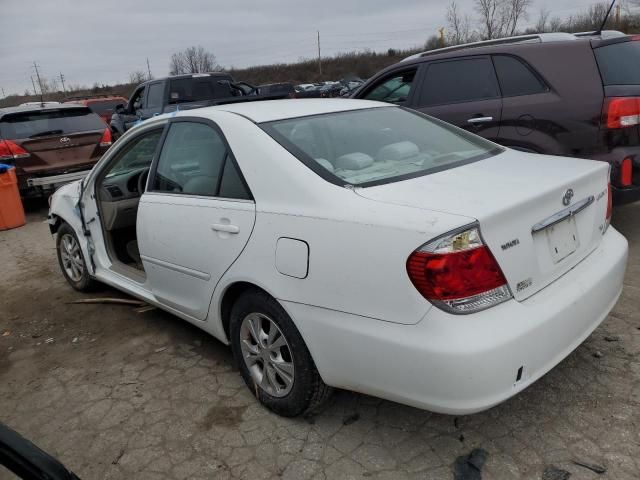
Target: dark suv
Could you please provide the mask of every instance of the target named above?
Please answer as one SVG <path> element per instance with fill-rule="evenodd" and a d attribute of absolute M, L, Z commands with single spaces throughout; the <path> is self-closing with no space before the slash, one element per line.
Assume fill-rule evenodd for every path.
<path fill-rule="evenodd" d="M 640 36 L 630 36 L 617 32 L 606 31 L 601 33 L 570 34 L 564 33 L 537 34 L 444 48 L 415 55 L 378 73 L 356 92 L 352 97 L 397 103 L 441 119 L 506 146 L 530 152 L 572 156 L 608 161 L 612 167 L 611 181 L 616 204 L 640 199 L 640 40 Z"/>

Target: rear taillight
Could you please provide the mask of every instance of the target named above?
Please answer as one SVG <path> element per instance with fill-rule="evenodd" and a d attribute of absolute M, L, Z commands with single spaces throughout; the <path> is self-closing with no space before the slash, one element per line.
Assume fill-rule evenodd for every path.
<path fill-rule="evenodd" d="M 31 155 L 28 152 L 14 142 L 10 140 L 0 140 L 0 161 L 4 161 L 4 162 L 22 158 L 27 158 Z"/>
<path fill-rule="evenodd" d="M 103 147 L 107 147 L 111 145 L 112 143 L 112 137 L 111 132 L 109 128 L 106 128 L 104 132 L 100 141 L 100 146 Z"/>
<path fill-rule="evenodd" d="M 428 300 L 436 306 L 448 312 L 460 314 L 471 313 L 485 309 L 510 299 L 512 295 L 502 271 L 497 262 L 483 241 L 478 226 L 473 226 L 461 231 L 457 231 L 438 238 L 424 245 L 412 253 L 408 258 L 406 268 L 411 281 L 418 291 Z"/>
<path fill-rule="evenodd" d="M 616 129 L 630 127 L 640 124 L 640 98 L 636 97 L 616 97 L 606 99 L 603 110 L 604 116 L 604 122 L 609 129 Z"/>
<path fill-rule="evenodd" d="M 632 180 L 633 168 L 632 159 L 629 157 L 625 157 L 621 163 L 620 168 L 620 185 L 623 187 L 627 187 L 632 185 Z"/>

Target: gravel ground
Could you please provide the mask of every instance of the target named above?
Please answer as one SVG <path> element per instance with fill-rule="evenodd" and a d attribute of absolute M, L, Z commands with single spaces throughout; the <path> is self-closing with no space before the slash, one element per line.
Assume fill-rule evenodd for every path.
<path fill-rule="evenodd" d="M 624 291 L 611 315 L 582 346 L 536 384 L 498 407 L 479 414 L 459 417 L 440 415 L 349 392 L 338 392 L 327 409 L 312 419 L 283 419 L 259 407 L 234 368 L 229 349 L 185 322 L 156 310 L 138 314 L 129 306 L 68 304 L 84 296 L 69 288 L 58 271 L 53 240 L 44 221 L 46 210 L 42 204 L 31 204 L 27 226 L 0 234 L 0 419 L 61 460 L 82 479 L 342 479 L 453 479 L 455 470 L 470 467 L 463 457 L 480 447 L 472 459 L 486 457 L 482 479 L 563 479 L 568 471 L 573 479 L 636 479 L 640 477 L 640 276 L 640 204 L 618 208 L 614 213 L 614 225 L 632 242 Z M 607 471 L 600 475 L 574 461 L 602 466 Z M 13 477 L 0 466 L 0 479 Z M 116 294 L 106 289 L 101 295 Z"/>

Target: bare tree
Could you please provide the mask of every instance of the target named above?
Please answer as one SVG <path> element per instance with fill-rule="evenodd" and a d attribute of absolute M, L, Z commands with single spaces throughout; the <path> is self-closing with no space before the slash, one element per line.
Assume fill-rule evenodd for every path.
<path fill-rule="evenodd" d="M 504 27 L 503 34 L 507 36 L 512 36 L 516 34 L 518 25 L 521 20 L 527 18 L 527 11 L 531 4 L 532 0 L 503 0 L 501 7 L 502 11 L 502 15 L 507 21 Z"/>
<path fill-rule="evenodd" d="M 176 75 L 190 73 L 200 73 L 221 70 L 221 66 L 217 64 L 216 59 L 214 54 L 206 50 L 201 46 L 192 46 L 182 51 L 173 54 L 170 61 L 170 75 Z"/>
<path fill-rule="evenodd" d="M 484 38 L 489 39 L 502 38 L 500 37 L 515 35 L 520 21 L 527 17 L 527 11 L 531 4 L 532 0 L 475 0 L 475 9 L 479 14 L 482 27 L 482 34 Z"/>
<path fill-rule="evenodd" d="M 456 2 L 452 0 L 447 9 L 447 15 L 448 31 L 447 40 L 449 44 L 458 45 L 472 41 L 474 35 L 471 26 L 471 20 L 469 15 L 462 15 Z"/>
<path fill-rule="evenodd" d="M 536 32 L 542 33 L 549 32 L 549 23 L 550 11 L 543 7 L 539 11 L 538 20 L 536 21 L 535 28 Z"/>
<path fill-rule="evenodd" d="M 147 80 L 147 76 L 145 72 L 141 70 L 135 70 L 137 71 L 130 72 L 129 75 L 129 83 L 134 84 L 139 84 L 144 82 Z"/>

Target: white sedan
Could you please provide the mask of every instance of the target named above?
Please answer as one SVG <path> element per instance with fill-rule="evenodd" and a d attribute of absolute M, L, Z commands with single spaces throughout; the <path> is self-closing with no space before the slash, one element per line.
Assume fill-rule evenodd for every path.
<path fill-rule="evenodd" d="M 315 409 L 336 386 L 443 413 L 462 414 L 483 410 L 507 399 L 537 380 L 582 343 L 607 315 L 620 295 L 627 256 L 627 241 L 610 225 L 611 207 L 607 163 L 524 153 L 508 149 L 429 117 L 387 104 L 357 100 L 283 100 L 246 102 L 187 111 L 152 119 L 122 136 L 84 180 L 62 187 L 52 198 L 49 221 L 56 240 L 60 266 L 67 281 L 81 292 L 99 280 L 189 321 L 231 347 L 247 386 L 265 406 L 282 415 L 293 416 Z"/>

